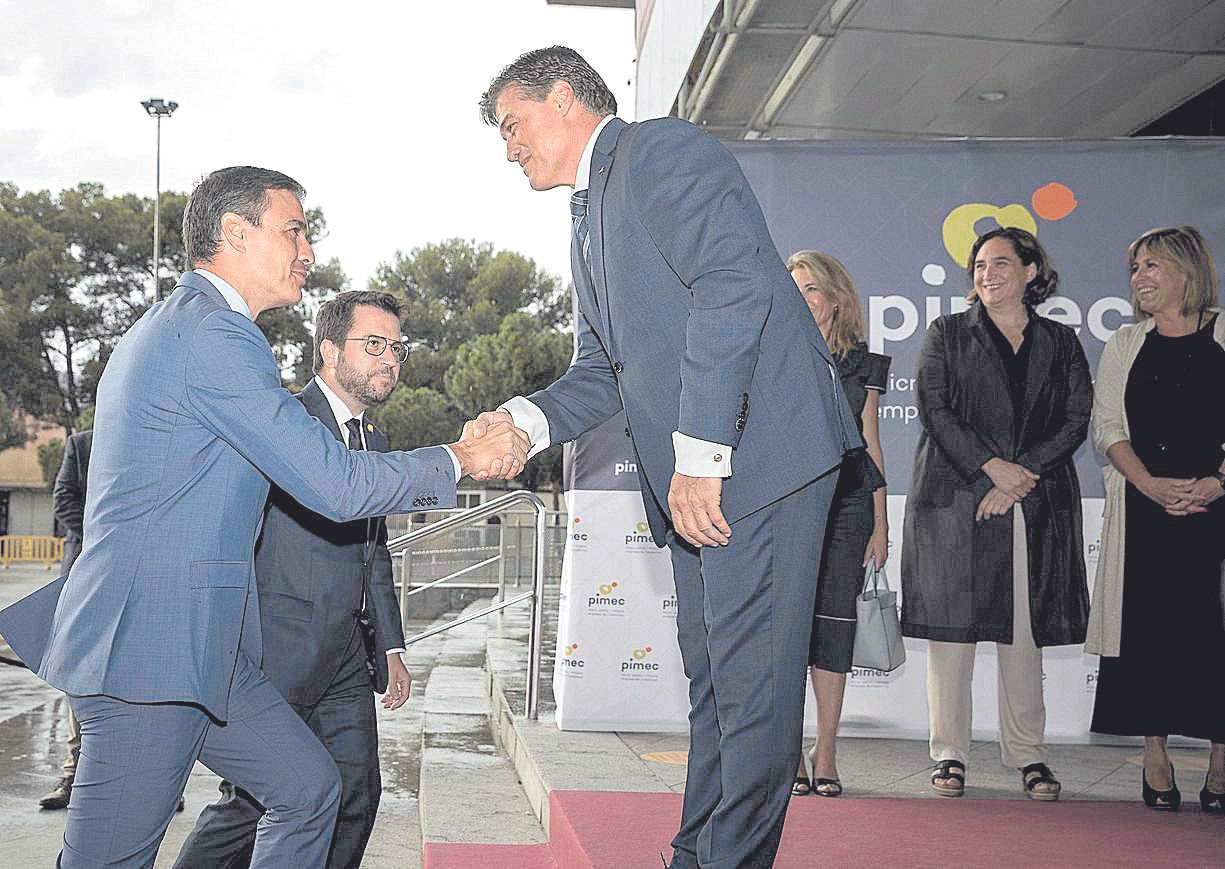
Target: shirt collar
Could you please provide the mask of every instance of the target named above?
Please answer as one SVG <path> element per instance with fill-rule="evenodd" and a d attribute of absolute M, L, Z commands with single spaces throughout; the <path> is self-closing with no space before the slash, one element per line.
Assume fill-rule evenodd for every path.
<path fill-rule="evenodd" d="M 202 268 L 197 268 L 193 271 L 208 280 L 221 294 L 226 302 L 233 311 L 253 320 L 249 307 L 239 293 L 226 281 L 212 272 Z"/>
<path fill-rule="evenodd" d="M 338 427 L 347 442 L 348 436 L 346 429 L 346 424 L 350 419 L 355 418 L 343 400 L 319 377 L 315 376 L 313 380 L 325 397 L 332 411 Z M 356 417 L 362 423 L 364 428 L 364 413 Z"/>
<path fill-rule="evenodd" d="M 613 119 L 614 115 L 610 114 L 604 117 L 595 128 L 584 149 L 576 175 L 576 182 L 574 187 L 576 191 L 589 189 L 590 183 L 590 168 L 595 144 L 604 127 Z"/>

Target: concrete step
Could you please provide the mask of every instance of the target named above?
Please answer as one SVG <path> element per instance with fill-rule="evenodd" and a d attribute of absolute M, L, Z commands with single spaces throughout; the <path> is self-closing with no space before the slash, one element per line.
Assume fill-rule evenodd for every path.
<path fill-rule="evenodd" d="M 547 852 L 545 833 L 533 812 L 511 762 L 500 751 L 491 729 L 489 683 L 484 666 L 486 631 L 484 620 L 476 620 L 442 634 L 444 644 L 425 691 L 419 802 L 425 866 L 474 865 L 445 861 L 447 854 L 456 855 L 455 845 L 543 846 Z M 474 602 L 464 613 L 486 606 L 485 600 Z M 506 855 L 520 849 L 502 850 Z M 486 867 L 500 864 L 483 862 Z"/>

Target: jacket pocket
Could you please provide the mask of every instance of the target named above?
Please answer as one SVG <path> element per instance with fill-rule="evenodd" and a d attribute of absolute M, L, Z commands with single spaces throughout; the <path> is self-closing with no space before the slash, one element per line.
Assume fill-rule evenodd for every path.
<path fill-rule="evenodd" d="M 259 593 L 261 614 L 265 616 L 308 622 L 312 621 L 314 605 L 312 601 L 277 592 Z"/>

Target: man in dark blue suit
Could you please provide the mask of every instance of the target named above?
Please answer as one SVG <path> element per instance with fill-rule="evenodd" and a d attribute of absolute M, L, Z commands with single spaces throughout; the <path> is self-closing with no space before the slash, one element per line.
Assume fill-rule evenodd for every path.
<path fill-rule="evenodd" d="M 690 751 L 683 812 L 671 866 L 752 867 L 771 865 L 779 841 L 802 731 L 804 673 L 824 525 L 842 453 L 861 443 L 827 348 L 771 241 L 761 210 L 735 159 L 717 142 L 688 123 L 670 117 L 630 125 L 615 116 L 616 100 L 596 72 L 573 50 L 555 46 L 523 54 L 495 78 L 481 100 L 482 116 L 504 136 L 507 159 L 520 165 L 533 190 L 572 185 L 572 264 L 580 311 L 576 358 L 558 381 L 529 397 L 517 397 L 465 426 L 471 435 L 509 414 L 532 442 L 532 452 L 572 439 L 624 409 L 652 534 L 671 548 L 678 607 L 678 637 L 690 689 Z"/>
<path fill-rule="evenodd" d="M 278 171 L 235 166 L 208 175 L 191 194 L 183 220 L 185 250 L 192 265 L 169 298 L 152 306 L 114 348 L 98 387 L 82 553 L 67 576 L 0 612 L 0 633 L 38 676 L 67 693 L 82 730 L 82 747 L 59 863 L 60 867 L 150 866 L 196 759 L 250 793 L 264 806 L 252 857 L 253 867 L 322 866 L 326 862 L 341 789 L 336 763 L 259 669 L 262 647 L 254 552 L 271 480 L 308 508 L 338 522 L 419 509 L 426 500 L 451 507 L 459 475 L 515 472 L 521 452 L 509 424 L 485 439 L 406 452 L 351 451 L 281 386 L 276 359 L 254 320 L 262 311 L 298 302 L 313 258 L 299 184 Z"/>
<path fill-rule="evenodd" d="M 358 867 L 375 821 L 381 789 L 373 691 L 384 692 L 383 706 L 397 710 L 408 698 L 412 679 L 401 658 L 404 637 L 383 518 L 339 524 L 304 507 L 284 491 L 273 486 L 255 559 L 263 637 L 263 672 L 325 746 L 341 773 L 341 799 L 328 867 Z M 322 305 L 315 320 L 313 378 L 297 396 L 307 411 L 351 449 L 389 450 L 387 439 L 365 413 L 392 394 L 408 350 L 400 335 L 400 302 L 389 293 L 345 292 Z M 220 801 L 205 808 L 181 850 L 176 868 L 235 869 L 248 865 L 263 808 L 249 795 L 223 780 Z M 368 657 L 357 616 L 367 612 L 374 642 Z"/>

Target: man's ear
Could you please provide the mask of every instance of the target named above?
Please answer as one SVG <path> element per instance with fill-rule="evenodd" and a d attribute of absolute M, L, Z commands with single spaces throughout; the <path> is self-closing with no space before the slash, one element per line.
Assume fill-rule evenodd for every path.
<path fill-rule="evenodd" d="M 548 103 L 563 117 L 568 114 L 577 101 L 570 83 L 563 80 L 558 80 L 553 85 L 547 98 Z"/>
<path fill-rule="evenodd" d="M 324 338 L 320 345 L 320 352 L 323 362 L 324 368 L 335 368 L 337 365 L 338 357 L 340 353 L 340 347 L 329 339 Z"/>
<path fill-rule="evenodd" d="M 248 224 L 241 216 L 232 212 L 226 212 L 221 219 L 221 230 L 224 243 L 238 252 L 245 252 L 246 246 L 245 234 Z"/>

